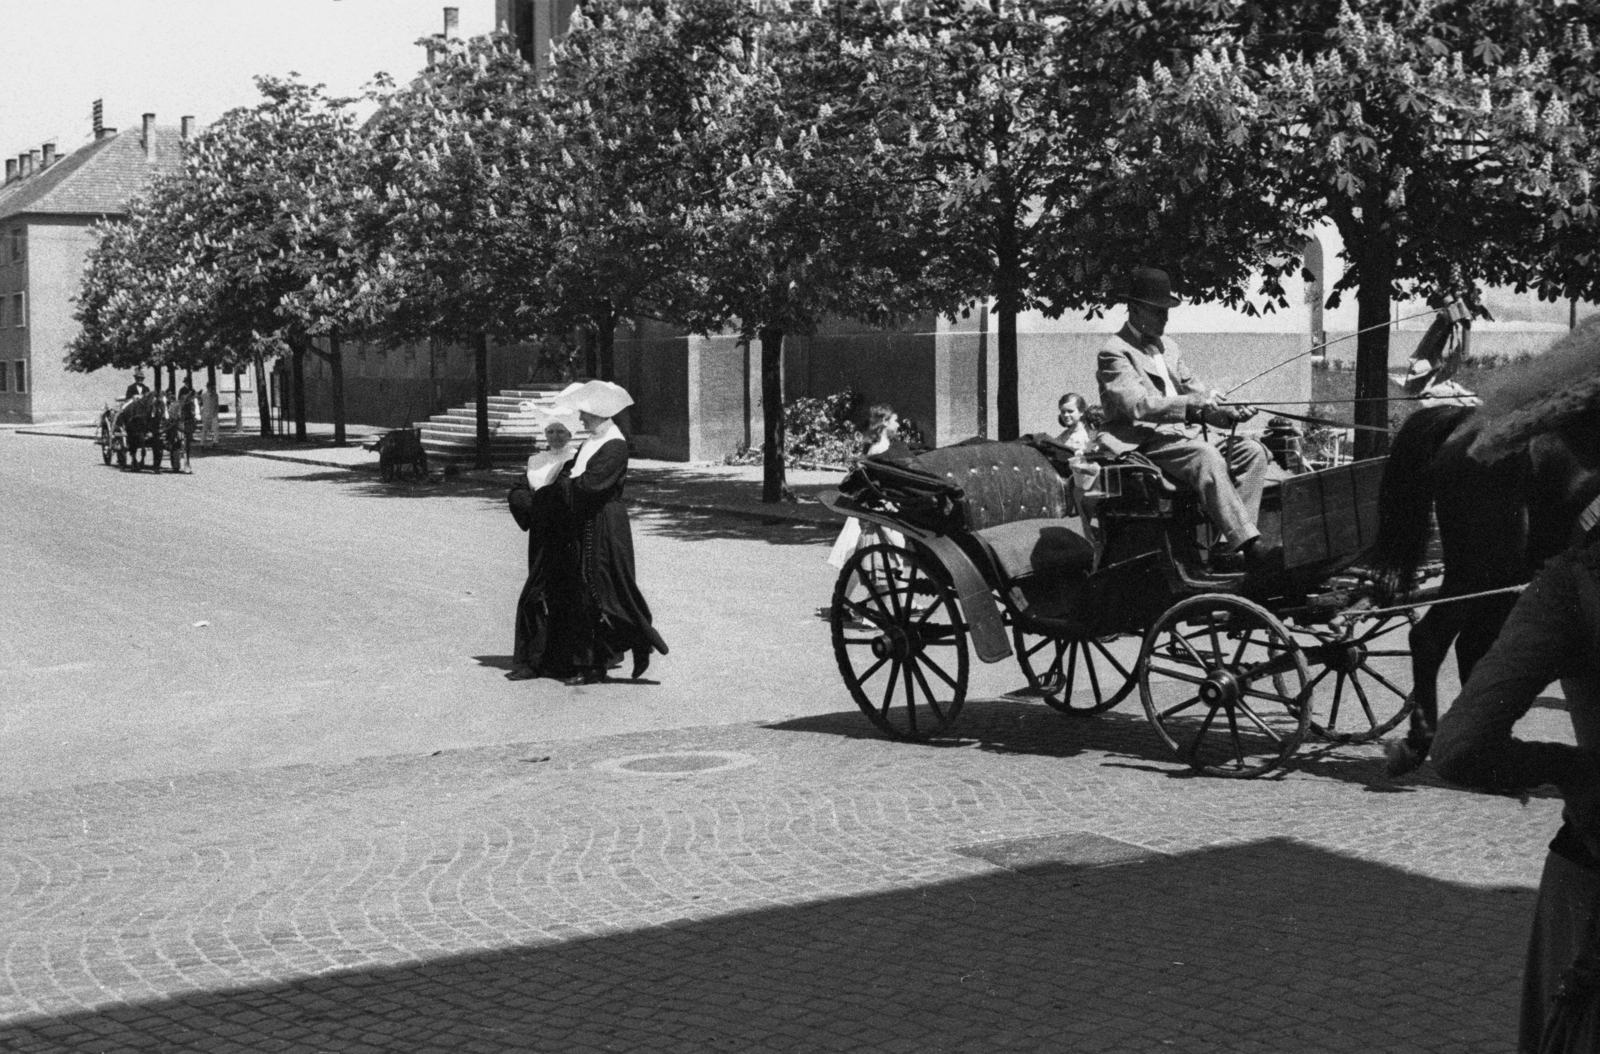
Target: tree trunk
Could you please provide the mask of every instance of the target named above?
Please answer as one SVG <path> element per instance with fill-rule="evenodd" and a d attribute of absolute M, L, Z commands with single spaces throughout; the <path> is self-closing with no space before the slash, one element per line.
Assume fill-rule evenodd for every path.
<path fill-rule="evenodd" d="M 254 377 L 257 389 L 257 396 L 261 435 L 266 438 L 272 437 L 273 433 L 266 371 L 262 354 L 258 351 L 253 354 Z"/>
<path fill-rule="evenodd" d="M 492 467 L 492 455 L 490 440 L 488 406 L 489 391 L 488 380 L 488 333 L 481 332 L 476 335 L 474 349 L 476 400 L 476 468 L 487 469 Z"/>
<path fill-rule="evenodd" d="M 602 312 L 597 328 L 598 365 L 600 379 L 615 382 L 615 367 L 614 338 L 617 319 L 609 307 Z"/>
<path fill-rule="evenodd" d="M 1388 360 L 1392 309 L 1391 290 L 1396 257 L 1386 238 L 1373 236 L 1370 246 L 1359 261 L 1360 283 L 1357 295 L 1358 309 L 1358 329 L 1363 330 L 1357 338 L 1356 378 L 1354 422 L 1365 427 L 1356 429 L 1354 448 L 1356 459 L 1379 457 L 1387 453 L 1390 437 L 1382 429 L 1388 429 Z"/>
<path fill-rule="evenodd" d="M 335 329 L 329 335 L 329 346 L 328 361 L 330 369 L 330 381 L 334 430 L 334 444 L 339 447 L 346 444 L 346 435 L 344 379 L 342 356 L 342 339 Z"/>
<path fill-rule="evenodd" d="M 768 327 L 760 330 L 761 354 L 761 384 L 763 408 L 763 503 L 776 503 L 792 498 L 787 485 L 783 457 L 786 428 L 783 400 L 783 328 Z"/>
<path fill-rule="evenodd" d="M 1016 441 L 1020 433 L 1018 344 L 1017 339 L 1017 320 L 1022 289 L 1020 252 L 1016 229 L 1008 225 L 1001 233 L 998 249 L 996 302 L 997 318 L 996 434 L 1000 441 Z"/>
<path fill-rule="evenodd" d="M 217 382 L 216 365 L 212 363 L 206 366 L 208 386 L 215 388 Z"/>
<path fill-rule="evenodd" d="M 292 348 L 291 365 L 291 395 L 294 411 L 295 441 L 302 443 L 307 441 L 304 374 L 304 359 L 305 353 L 304 340 L 296 342 Z"/>

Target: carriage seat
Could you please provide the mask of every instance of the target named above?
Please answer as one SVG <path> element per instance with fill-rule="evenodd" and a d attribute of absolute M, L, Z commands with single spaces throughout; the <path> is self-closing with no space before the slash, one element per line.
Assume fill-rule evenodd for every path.
<path fill-rule="evenodd" d="M 1094 565 L 1094 546 L 1078 532 L 1079 522 L 1069 502 L 1064 481 L 1049 460 L 1038 451 L 1022 443 L 996 442 L 951 446 L 927 452 L 913 459 L 912 467 L 942 477 L 962 491 L 959 507 L 965 529 L 980 539 L 1008 581 L 1046 572 L 1088 573 Z"/>

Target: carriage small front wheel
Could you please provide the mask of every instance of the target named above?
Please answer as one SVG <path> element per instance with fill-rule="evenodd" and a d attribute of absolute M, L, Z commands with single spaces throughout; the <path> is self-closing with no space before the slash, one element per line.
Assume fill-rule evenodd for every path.
<path fill-rule="evenodd" d="M 1136 675 L 1123 666 L 1100 639 L 1044 636 L 1028 632 L 1020 626 L 1013 626 L 1013 644 L 1019 665 L 1031 688 L 1050 706 L 1064 713 L 1082 716 L 1097 714 L 1113 708 L 1131 693 L 1137 682 Z"/>
<path fill-rule="evenodd" d="M 1247 779 L 1271 771 L 1296 751 L 1308 733 L 1311 712 L 1308 687 L 1309 669 L 1303 649 L 1283 622 L 1259 604 L 1231 594 L 1202 594 L 1175 603 L 1147 630 L 1137 665 L 1142 703 L 1163 744 L 1179 759 L 1204 774 Z"/>
<path fill-rule="evenodd" d="M 109 421 L 101 420 L 99 442 L 102 450 L 103 464 L 110 465 L 113 458 L 113 437 Z"/>
<path fill-rule="evenodd" d="M 833 646 L 842 677 L 857 705 L 878 728 L 895 739 L 921 741 L 945 732 L 955 720 L 965 700 L 968 677 L 968 630 L 953 589 L 941 567 L 923 551 L 884 544 L 858 549 L 846 562 L 836 583 L 830 615 Z"/>

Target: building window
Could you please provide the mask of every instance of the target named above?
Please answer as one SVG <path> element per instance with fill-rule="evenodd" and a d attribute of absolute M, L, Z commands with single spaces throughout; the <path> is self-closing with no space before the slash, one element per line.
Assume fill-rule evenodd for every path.
<path fill-rule="evenodd" d="M 9 391 L 9 371 L 3 368 L 3 363 L 0 363 L 0 393 L 4 393 Z"/>
<path fill-rule="evenodd" d="M 10 235 L 10 260 L 15 263 L 23 260 L 25 251 L 26 235 L 26 229 L 20 226 L 11 228 Z"/>
<path fill-rule="evenodd" d="M 18 292 L 12 296 L 12 313 L 13 325 L 18 328 L 26 327 L 26 304 L 25 293 Z"/>
<path fill-rule="evenodd" d="M 14 390 L 18 393 L 24 393 L 27 391 L 26 382 L 26 360 L 16 360 L 14 363 Z"/>

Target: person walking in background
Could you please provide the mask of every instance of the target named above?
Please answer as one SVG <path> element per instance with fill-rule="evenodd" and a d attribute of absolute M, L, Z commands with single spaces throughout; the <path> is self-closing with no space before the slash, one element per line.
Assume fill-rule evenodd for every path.
<path fill-rule="evenodd" d="M 556 484 L 579 452 L 571 443 L 571 427 L 557 418 L 545 426 L 547 449 L 531 455 L 524 476 L 507 496 L 517 524 L 528 533 L 528 574 L 517 604 L 514 627 L 513 665 L 507 680 L 525 680 L 545 676 L 565 677 L 571 673 L 568 661 L 573 646 L 569 643 L 572 615 L 582 610 L 572 514 Z"/>
<path fill-rule="evenodd" d="M 900 422 L 897 414 L 889 404 L 873 404 L 868 411 L 868 441 L 865 453 L 865 458 L 889 461 L 905 461 L 911 458 L 912 452 L 900 435 Z M 848 517 L 826 561 L 832 566 L 840 570 L 857 549 L 876 544 L 887 544 L 905 548 L 905 538 L 900 532 L 874 524 L 864 525 L 857 517 Z"/>
<path fill-rule="evenodd" d="M 201 399 L 201 445 L 207 447 L 215 447 L 218 442 L 218 396 L 214 379 L 208 381 Z"/>
<path fill-rule="evenodd" d="M 606 381 L 590 381 L 558 397 L 558 404 L 576 411 L 589 436 L 577 453 L 569 472 L 556 480 L 571 511 L 577 546 L 580 609 L 575 613 L 570 661 L 573 673 L 564 680 L 569 684 L 587 684 L 606 680 L 608 670 L 630 652 L 633 660 L 632 679 L 640 679 L 649 667 L 652 652 L 668 654 L 668 647 L 654 627 L 651 611 L 637 585 L 630 521 L 622 498 L 629 460 L 627 441 L 612 418 L 633 402 L 622 387 Z"/>

